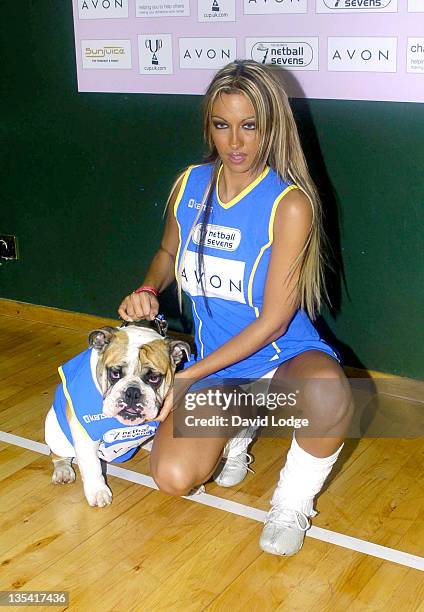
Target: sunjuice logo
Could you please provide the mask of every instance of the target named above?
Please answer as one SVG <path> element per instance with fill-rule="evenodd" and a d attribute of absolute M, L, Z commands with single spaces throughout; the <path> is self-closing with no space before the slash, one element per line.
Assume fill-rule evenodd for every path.
<path fill-rule="evenodd" d="M 240 229 L 216 225 L 208 225 L 206 229 L 205 241 L 204 243 L 206 247 L 214 248 L 229 251 L 235 251 L 239 246 L 241 238 L 241 234 Z M 198 224 L 195 229 L 193 236 L 193 242 L 198 245 L 200 242 L 201 228 L 201 224 Z"/>
<path fill-rule="evenodd" d="M 81 40 L 82 52 L 82 61 L 83 69 L 131 69 L 131 40 Z"/>

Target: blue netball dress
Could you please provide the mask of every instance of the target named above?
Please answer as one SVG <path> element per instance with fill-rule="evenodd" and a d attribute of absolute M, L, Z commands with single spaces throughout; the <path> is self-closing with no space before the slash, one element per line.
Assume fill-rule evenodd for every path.
<path fill-rule="evenodd" d="M 297 187 L 282 180 L 273 169 L 267 166 L 261 175 L 228 203 L 222 203 L 215 187 L 205 241 L 203 282 L 211 314 L 207 312 L 202 291 L 197 252 L 199 241 L 201 216 L 196 224 L 186 251 L 182 268 L 182 288 L 191 300 L 195 330 L 195 340 L 198 360 L 205 357 L 241 331 L 259 316 L 263 302 L 263 295 L 273 239 L 273 223 L 278 203 L 284 195 Z M 258 379 L 285 361 L 306 350 L 316 349 L 338 358 L 332 348 L 321 339 L 305 311 L 298 310 L 284 334 L 248 357 L 213 374 L 213 378 Z M 189 167 L 184 176 L 174 208 L 174 213 L 179 229 L 179 244 L 175 269 L 177 273 L 189 233 L 199 211 L 213 168 L 213 163 Z M 193 364 L 193 358 L 185 366 Z"/>
<path fill-rule="evenodd" d="M 57 388 L 53 403 L 53 407 L 59 424 L 68 441 L 73 445 L 73 439 L 66 416 L 66 403 L 68 403 L 82 429 L 94 441 L 100 441 L 99 456 L 109 462 L 122 462 L 130 458 L 143 441 L 154 434 L 159 424 L 158 420 L 136 426 L 127 426 L 121 423 L 117 419 L 107 417 L 102 413 L 103 397 L 95 381 L 95 370 L 98 354 L 92 349 L 87 349 L 60 367 L 59 372 L 62 382 Z"/>

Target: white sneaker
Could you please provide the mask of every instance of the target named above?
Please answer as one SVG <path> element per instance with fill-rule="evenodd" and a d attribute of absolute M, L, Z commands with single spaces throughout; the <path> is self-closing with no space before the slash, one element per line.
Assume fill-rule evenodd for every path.
<path fill-rule="evenodd" d="M 305 537 L 305 533 L 311 526 L 309 519 L 305 514 L 299 511 L 277 504 L 272 507 L 265 520 L 265 525 L 259 543 L 262 550 L 271 554 L 289 556 L 296 554 L 302 546 Z M 311 517 L 316 516 L 317 512 L 312 511 Z"/>
<path fill-rule="evenodd" d="M 218 467 L 213 476 L 213 479 L 218 486 L 229 487 L 234 486 L 243 481 L 246 476 L 248 471 L 254 474 L 254 470 L 249 467 L 253 461 L 253 457 L 248 453 L 244 452 L 234 457 L 229 457 L 221 462 Z"/>

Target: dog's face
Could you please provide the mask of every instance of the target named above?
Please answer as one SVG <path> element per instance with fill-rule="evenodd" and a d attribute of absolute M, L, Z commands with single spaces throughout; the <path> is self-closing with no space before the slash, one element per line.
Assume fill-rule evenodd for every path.
<path fill-rule="evenodd" d="M 158 333 L 150 329 L 131 325 L 121 329 L 107 327 L 91 332 L 89 336 L 89 345 L 99 353 L 96 373 L 98 382 L 103 394 L 103 413 L 107 416 L 116 418 L 124 425 L 137 425 L 156 419 L 166 395 L 172 385 L 177 364 L 183 359 L 184 354 L 189 358 L 190 348 L 187 343 L 162 338 Z"/>

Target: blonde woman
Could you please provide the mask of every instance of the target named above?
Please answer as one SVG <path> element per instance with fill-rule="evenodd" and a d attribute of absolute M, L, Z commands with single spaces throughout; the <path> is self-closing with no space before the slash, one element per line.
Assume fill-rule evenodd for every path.
<path fill-rule="evenodd" d="M 287 379 L 306 380 L 304 412 L 314 427 L 317 436 L 294 437 L 273 496 L 260 542 L 262 550 L 279 555 L 293 555 L 299 550 L 314 513 L 313 499 L 321 489 L 343 446 L 342 436 L 350 420 L 351 404 L 348 384 L 334 352 L 319 336 L 311 322 L 320 308 L 325 292 L 323 284 L 323 237 L 321 207 L 316 189 L 310 177 L 287 96 L 276 73 L 268 67 L 249 60 L 230 63 L 215 75 L 204 97 L 204 134 L 210 153 L 204 163 L 189 167 L 178 179 L 171 193 L 163 239 L 140 288 L 124 299 L 118 311 L 124 320 L 152 319 L 159 310 L 158 296 L 176 277 L 179 287 L 192 301 L 197 353 L 176 376 L 177 393 L 166 398 L 151 456 L 152 475 L 160 489 L 174 495 L 184 495 L 213 476 L 221 486 L 231 486 L 242 481 L 249 468 L 250 456 L 245 452 L 252 437 L 220 438 L 173 438 L 174 410 L 183 394 L 193 383 L 213 377 L 258 379 L 270 377 L 274 384 Z M 323 381 L 331 382 L 331 393 L 323 385 Z M 225 448 L 226 462 L 220 463 Z"/>

